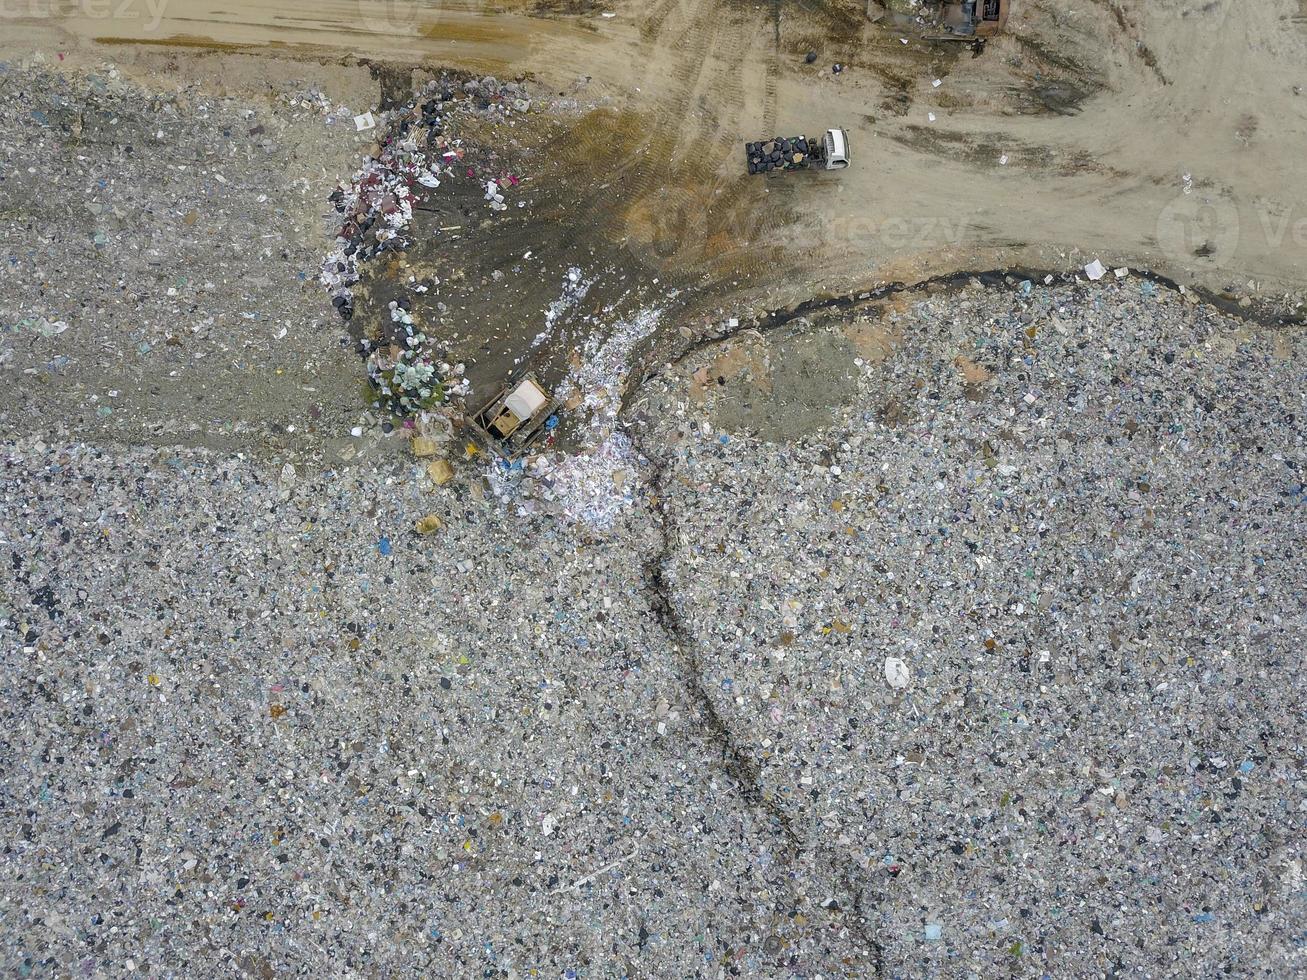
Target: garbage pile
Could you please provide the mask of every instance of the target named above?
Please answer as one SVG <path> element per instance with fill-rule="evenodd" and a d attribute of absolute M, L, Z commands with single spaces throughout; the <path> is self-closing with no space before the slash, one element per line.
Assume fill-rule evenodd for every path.
<path fill-rule="evenodd" d="M 575 454 L 541 454 L 524 461 L 492 467 L 487 477 L 493 493 L 505 504 L 514 504 L 522 515 L 550 511 L 575 524 L 583 524 L 594 531 L 605 532 L 613 530 L 620 518 L 636 505 L 646 483 L 647 460 L 635 448 L 625 432 L 613 431 L 594 448 Z"/>
<path fill-rule="evenodd" d="M 339 187 L 328 197 L 342 219 L 337 232 L 337 247 L 325 260 L 321 280 L 332 294 L 333 304 L 347 320 L 353 312 L 352 286 L 359 280 L 358 265 L 386 251 L 406 249 L 410 243 L 405 237 L 421 187 L 433 190 L 440 186 L 441 178 L 456 176 L 455 168 L 466 156 L 461 141 L 445 133 L 451 114 L 462 111 L 472 113 L 526 111 L 531 107 L 522 86 L 489 78 L 463 83 L 467 99 L 458 99 L 454 88 L 445 81 L 431 81 L 422 96 L 398 110 L 384 114 L 378 123 L 394 127 L 347 185 Z M 486 180 L 486 198 L 493 210 L 504 210 L 504 189 L 517 186 L 519 178 L 509 175 Z M 468 167 L 466 176 L 475 177 L 475 172 Z"/>
<path fill-rule="evenodd" d="M 514 112 L 523 113 L 530 111 L 531 105 L 525 86 L 515 82 L 500 83 L 494 76 L 487 76 L 479 80 L 469 80 L 463 83 L 462 90 L 469 100 L 471 113 L 481 118 L 510 115 Z"/>
<path fill-rule="evenodd" d="M 775 137 L 771 140 L 745 143 L 749 174 L 765 173 L 775 170 L 790 170 L 807 168 L 818 152 L 817 141 L 810 142 L 804 135 L 791 138 Z"/>
<path fill-rule="evenodd" d="M 656 330 L 663 311 L 657 308 L 647 308 L 614 324 L 605 334 L 594 333 L 585 339 L 570 373 L 560 386 L 557 395 L 569 408 L 585 407 L 590 417 L 591 444 L 597 444 L 619 425 L 618 415 L 636 347 Z"/>
<path fill-rule="evenodd" d="M 1301 663 L 1302 507 L 1286 503 L 1302 492 L 1301 337 L 1294 357 L 1276 358 L 1274 336 L 1188 303 L 1182 294 L 1110 277 L 1101 284 L 1022 290 L 979 287 L 927 296 L 887 315 L 904 341 L 888 359 L 858 365 L 858 390 L 828 428 L 789 442 L 724 436 L 725 419 L 691 395 L 694 371 L 719 356 L 707 346 L 641 389 L 649 427 L 634 423 L 638 445 L 663 468 L 657 491 L 672 546 L 662 582 L 684 634 L 695 639 L 696 681 L 743 759 L 755 760 L 758 791 L 813 852 L 839 855 L 860 882 L 884 882 L 876 912 L 885 976 L 1072 976 L 1096 956 L 1124 956 L 1124 973 L 1161 975 L 1182 961 L 1189 975 L 1216 975 L 1233 961 L 1251 975 L 1283 975 L 1290 947 L 1245 937 L 1244 924 L 1281 913 L 1268 893 L 1262 840 L 1281 824 L 1297 764 Z M 1020 866 L 1007 851 L 1014 830 L 1043 820 L 1048 832 L 1022 830 Z M 848 335 L 805 331 L 837 353 Z M 1122 918 L 1120 893 L 1147 912 Z M 1201 593 L 1201 607 L 1175 597 Z M 1057 960 L 1044 956 L 1058 934 Z"/>
<path fill-rule="evenodd" d="M 286 93 L 283 97 L 286 104 L 296 116 L 303 111 L 324 117 L 324 121 L 330 126 L 340 122 L 347 122 L 352 119 L 353 113 L 346 105 L 333 102 L 331 98 L 319 88 L 313 86 L 303 90 Z"/>
<path fill-rule="evenodd" d="M 359 281 L 361 264 L 387 252 L 406 250 L 411 243 L 407 235 L 420 194 L 440 188 L 442 180 L 464 175 L 475 179 L 475 170 L 461 165 L 466 153 L 460 142 L 445 133 L 450 115 L 460 110 L 482 115 L 489 111 L 525 111 L 530 108 L 521 85 L 488 78 L 463 84 L 464 99 L 448 80 L 432 81 L 417 100 L 382 116 L 380 123 L 389 130 L 347 185 L 338 187 L 329 197 L 339 219 L 335 249 L 325 258 L 320 280 L 331 294 L 333 305 L 347 321 L 354 315 L 354 285 Z M 389 336 L 361 340 L 361 352 L 368 358 L 368 375 L 377 390 L 383 407 L 402 415 L 426 409 L 467 388 L 460 367 L 445 363 L 433 339 L 414 324 L 407 300 L 390 303 L 392 329 Z M 519 179 L 510 175 L 486 180 L 486 199 L 492 211 L 506 210 L 504 191 L 517 185 Z"/>
<path fill-rule="evenodd" d="M 353 314 L 352 286 L 359 280 L 359 265 L 387 251 L 405 249 L 408 243 L 404 236 L 412 220 L 416 196 L 414 184 L 431 189 L 439 188 L 441 173 L 452 175 L 448 165 L 462 158 L 463 150 L 440 134 L 441 121 L 428 104 L 422 107 L 419 125 L 428 128 L 428 141 L 437 140 L 436 152 L 430 153 L 419 147 L 416 128 L 406 119 L 395 136 L 385 139 L 376 155 L 369 157 L 347 187 L 339 187 L 328 197 L 342 219 L 336 236 L 337 246 L 325 259 L 320 281 L 331 292 L 333 305 L 348 320 Z"/>
<path fill-rule="evenodd" d="M 395 342 L 385 346 L 378 345 L 369 354 L 367 360 L 368 376 L 378 394 L 381 406 L 396 415 L 406 415 L 435 408 L 452 395 L 465 395 L 469 389 L 462 364 L 453 365 L 441 359 L 433 348 L 433 341 L 416 324 L 408 307 L 408 299 L 389 303 L 391 320 L 395 327 Z"/>

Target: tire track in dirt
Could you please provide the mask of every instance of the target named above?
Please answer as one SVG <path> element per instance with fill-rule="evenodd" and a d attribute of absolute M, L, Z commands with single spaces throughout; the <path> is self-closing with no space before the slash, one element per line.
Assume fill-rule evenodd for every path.
<path fill-rule="evenodd" d="M 760 126 L 764 109 L 762 96 L 765 86 L 765 78 L 766 64 L 753 56 L 755 49 L 751 48 L 742 53 L 739 74 L 742 102 L 738 109 L 736 130 L 751 132 Z"/>
<path fill-rule="evenodd" d="M 780 67 L 774 33 L 758 31 L 758 18 L 742 13 L 723 23 L 713 50 L 732 52 L 729 58 L 708 57 L 695 85 L 703 117 L 693 127 L 697 144 L 710 149 L 686 162 L 682 178 L 703 204 L 699 219 L 703 224 L 701 251 L 694 262 L 699 272 L 712 282 L 751 286 L 761 282 L 794 259 L 783 246 L 796 220 L 791 187 L 767 186 L 763 179 L 745 177 L 740 144 L 745 139 L 771 135 L 777 126 Z M 758 106 L 761 98 L 761 128 L 747 112 L 749 105 Z M 740 63 L 762 64 L 764 72 L 741 73 Z"/>
<path fill-rule="evenodd" d="M 654 41 L 660 36 L 663 25 L 670 14 L 679 4 L 682 0 L 661 0 L 663 1 L 654 5 L 650 14 L 640 22 L 640 35 L 643 41 L 648 42 Z"/>
<path fill-rule="evenodd" d="M 777 92 L 779 68 L 778 61 L 780 52 L 776 51 L 766 65 L 764 81 L 763 119 L 763 131 L 772 135 L 776 125 L 778 98 Z"/>
<path fill-rule="evenodd" d="M 696 92 L 701 85 L 708 66 L 708 60 L 718 33 L 721 20 L 709 0 L 698 0 L 689 26 L 670 46 L 679 53 L 673 72 L 675 84 L 670 104 L 659 113 L 678 128 L 687 120 L 686 116 Z M 685 139 L 683 126 L 679 138 Z"/>
<path fill-rule="evenodd" d="M 1119 28 L 1132 44 L 1124 46 L 1147 67 L 1163 85 L 1172 85 L 1171 80 L 1162 70 L 1154 53 L 1143 40 L 1141 32 L 1131 23 L 1125 11 L 1113 0 L 1091 0 L 1097 5 L 1109 11 Z"/>
<path fill-rule="evenodd" d="M 771 13 L 772 32 L 771 49 L 765 59 L 763 106 L 763 134 L 775 135 L 774 130 L 777 124 L 779 59 L 781 54 L 781 12 L 783 0 L 772 0 Z"/>
<path fill-rule="evenodd" d="M 734 142 L 735 121 L 745 102 L 738 55 L 750 46 L 742 21 L 724 15 L 711 0 L 675 0 L 658 8 L 642 27 L 639 57 L 645 64 L 666 64 L 668 52 L 672 55 L 670 68 L 659 78 L 646 78 L 641 90 L 653 90 L 657 95 L 647 113 L 648 137 L 634 145 L 620 168 L 627 201 L 622 232 L 640 242 L 642 253 L 659 255 L 666 269 L 688 275 L 702 275 L 704 259 L 716 249 L 708 244 L 714 233 L 714 212 L 721 210 L 722 168 Z M 720 49 L 738 53 L 732 60 L 717 57 Z"/>

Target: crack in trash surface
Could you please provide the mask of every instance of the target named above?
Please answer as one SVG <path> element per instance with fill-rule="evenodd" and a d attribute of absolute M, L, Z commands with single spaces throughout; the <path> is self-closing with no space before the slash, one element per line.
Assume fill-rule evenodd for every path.
<path fill-rule="evenodd" d="M 705 735 L 719 750 L 719 763 L 747 803 L 765 816 L 766 822 L 778 832 L 795 851 L 812 854 L 825 864 L 833 885 L 843 889 L 849 896 L 847 905 L 841 905 L 833 896 L 821 904 L 828 911 L 838 913 L 850 934 L 868 950 L 874 977 L 884 976 L 884 947 L 870 932 L 863 888 L 858 885 L 851 870 L 817 843 L 809 846 L 793 825 L 791 818 L 763 792 L 760 767 L 743 752 L 702 683 L 703 667 L 696 639 L 677 609 L 668 570 L 677 534 L 661 492 L 669 463 L 662 459 L 654 464 L 648 485 L 657 501 L 655 507 L 660 544 L 654 554 L 644 562 L 647 601 L 656 621 L 668 637 L 668 659 L 689 701 L 697 709 Z"/>

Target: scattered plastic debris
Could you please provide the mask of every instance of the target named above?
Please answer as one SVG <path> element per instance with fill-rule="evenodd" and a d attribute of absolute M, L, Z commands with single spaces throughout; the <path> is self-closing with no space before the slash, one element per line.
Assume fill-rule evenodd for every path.
<path fill-rule="evenodd" d="M 537 347 L 550 338 L 561 319 L 572 310 L 583 300 L 592 284 L 592 280 L 585 280 L 579 267 L 570 267 L 567 272 L 559 298 L 550 303 L 545 312 L 545 328 L 532 341 L 532 347 Z"/>
<path fill-rule="evenodd" d="M 614 427 L 625 382 L 632 365 L 635 348 L 653 333 L 660 319 L 661 311 L 651 307 L 616 323 L 607 331 L 595 330 L 584 341 L 579 357 L 579 362 L 558 389 L 557 396 L 569 408 L 583 408 L 589 416 L 591 429 L 601 441 Z"/>

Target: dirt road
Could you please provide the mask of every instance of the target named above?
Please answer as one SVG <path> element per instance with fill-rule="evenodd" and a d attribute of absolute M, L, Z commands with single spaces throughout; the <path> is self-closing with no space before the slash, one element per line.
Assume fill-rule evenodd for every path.
<path fill-rule="evenodd" d="M 860 9 L 781 3 L 740 5 L 701 0 L 626 2 L 568 17 L 533 9 L 487 11 L 477 5 L 338 2 L 293 15 L 249 1 L 169 0 L 158 15 L 138 0 L 136 16 L 96 17 L 86 4 L 74 18 L 18 20 L 8 48 L 61 46 L 77 56 L 130 60 L 140 49 L 122 41 L 322 59 L 346 54 L 532 76 L 553 87 L 589 78 L 584 95 L 624 109 L 584 120 L 595 185 L 624 180 L 602 232 L 667 270 L 689 270 L 781 299 L 958 269 L 1016 264 L 1072 268 L 1096 257 L 1265 301 L 1301 287 L 1307 272 L 1307 206 L 1298 190 L 1307 184 L 1307 16 L 1298 0 L 1249 4 L 1220 0 L 1198 7 L 1180 0 L 1095 0 L 1071 11 L 1037 0 L 1017 4 L 1007 33 L 978 57 L 869 20 Z M 855 166 L 841 175 L 806 174 L 768 181 L 744 176 L 740 141 L 763 134 L 815 131 L 829 123 L 850 130 Z M 808 49 L 819 52 L 815 65 L 803 64 Z"/>

